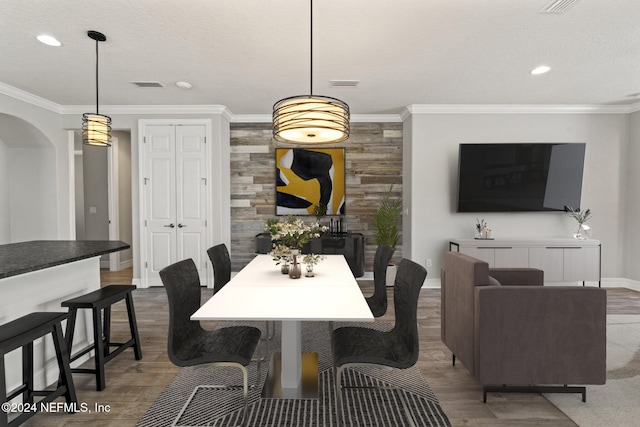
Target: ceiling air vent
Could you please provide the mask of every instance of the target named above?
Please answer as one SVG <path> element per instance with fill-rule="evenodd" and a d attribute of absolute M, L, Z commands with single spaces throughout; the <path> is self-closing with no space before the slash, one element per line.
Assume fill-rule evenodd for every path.
<path fill-rule="evenodd" d="M 157 82 L 149 81 L 137 81 L 135 82 L 131 82 L 135 85 L 141 88 L 153 88 L 164 87 L 161 83 Z"/>
<path fill-rule="evenodd" d="M 357 87 L 359 84 L 359 80 L 330 80 L 330 87 Z"/>
<path fill-rule="evenodd" d="M 578 2 L 580 0 L 553 0 L 544 7 L 538 13 L 549 13 L 560 14 L 564 13 Z"/>

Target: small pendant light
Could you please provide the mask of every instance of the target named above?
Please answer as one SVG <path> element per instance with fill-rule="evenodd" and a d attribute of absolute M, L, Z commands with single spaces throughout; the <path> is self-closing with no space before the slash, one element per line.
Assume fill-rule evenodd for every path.
<path fill-rule="evenodd" d="M 96 113 L 87 113 L 83 114 L 83 122 L 82 127 L 83 139 L 83 143 L 89 145 L 107 147 L 111 146 L 111 137 L 110 133 L 111 129 L 111 118 L 107 116 L 99 114 L 98 66 L 98 46 L 99 42 L 106 41 L 106 36 L 99 32 L 95 31 L 88 31 L 87 36 L 96 41 Z"/>

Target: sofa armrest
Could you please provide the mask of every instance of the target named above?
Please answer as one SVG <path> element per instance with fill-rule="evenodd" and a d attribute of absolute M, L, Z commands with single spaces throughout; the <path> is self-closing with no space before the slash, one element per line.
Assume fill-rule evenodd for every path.
<path fill-rule="evenodd" d="M 495 278 L 502 285 L 533 286 L 543 286 L 544 280 L 544 273 L 542 270 L 533 268 L 489 268 L 489 275 Z"/>
<path fill-rule="evenodd" d="M 604 384 L 606 379 L 606 290 L 600 288 L 568 287 L 493 286 L 489 287 L 475 287 L 474 342 L 474 374 L 482 385 L 509 384 L 514 385 L 531 384 L 543 385 L 556 384 Z"/>

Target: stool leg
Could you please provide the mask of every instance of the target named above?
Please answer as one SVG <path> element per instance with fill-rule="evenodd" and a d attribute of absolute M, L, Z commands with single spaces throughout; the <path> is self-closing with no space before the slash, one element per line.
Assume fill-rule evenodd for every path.
<path fill-rule="evenodd" d="M 96 387 L 98 392 L 105 389 L 105 372 L 104 367 L 105 363 L 104 359 L 104 343 L 102 333 L 103 330 L 101 317 L 101 310 L 97 308 L 92 309 L 93 317 L 94 346 L 95 352 Z"/>
<path fill-rule="evenodd" d="M 110 336 L 111 314 L 111 306 L 104 307 L 103 330 L 104 340 L 105 344 L 104 345 L 104 355 L 108 357 L 110 350 L 110 342 L 111 344 Z"/>
<path fill-rule="evenodd" d="M 72 351 L 73 339 L 75 330 L 75 326 L 77 313 L 77 308 L 70 307 L 66 325 L 66 330 L 65 335 L 66 345 L 70 360 L 72 357 Z"/>
<path fill-rule="evenodd" d="M 131 335 L 135 342 L 134 345 L 134 352 L 136 360 L 141 360 L 142 356 L 140 340 L 137 327 L 137 324 L 133 302 L 132 294 L 129 292 L 126 297 L 126 302 L 129 321 Z"/>
<path fill-rule="evenodd" d="M 60 374 L 60 382 L 66 386 L 65 398 L 68 403 L 77 403 L 77 397 L 70 366 L 70 360 L 69 351 L 66 344 L 66 341 L 62 333 L 62 327 L 60 323 L 55 323 L 53 327 L 52 335 L 57 356 L 58 365 Z"/>
<path fill-rule="evenodd" d="M 5 403 L 7 400 L 7 393 L 5 375 L 4 352 L 0 352 L 0 403 Z M 8 426 L 8 411 L 0 411 L 0 427 L 4 427 Z"/>
<path fill-rule="evenodd" d="M 33 404 L 34 402 L 33 394 L 34 386 L 33 369 L 34 365 L 33 348 L 33 342 L 30 342 L 22 347 L 22 370 L 23 384 L 27 386 L 23 394 L 23 402 Z"/>

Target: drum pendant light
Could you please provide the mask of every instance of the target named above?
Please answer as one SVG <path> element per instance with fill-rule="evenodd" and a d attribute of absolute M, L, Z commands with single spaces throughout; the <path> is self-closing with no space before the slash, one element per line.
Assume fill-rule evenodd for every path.
<path fill-rule="evenodd" d="M 273 105 L 273 138 L 279 142 L 314 145 L 319 144 L 337 143 L 349 138 L 349 123 L 350 117 L 349 106 L 341 100 L 327 96 L 313 95 L 313 0 L 310 0 L 311 19 L 310 30 L 310 95 L 300 95 L 282 99 Z"/>
<path fill-rule="evenodd" d="M 99 106 L 98 97 L 99 93 L 98 86 L 98 43 L 106 40 L 106 36 L 96 31 L 88 31 L 87 36 L 96 41 L 96 113 L 87 113 L 83 114 L 82 134 L 83 134 L 83 143 L 89 145 L 107 147 L 111 146 L 111 137 L 110 133 L 111 129 L 111 118 L 107 116 L 99 114 Z"/>

